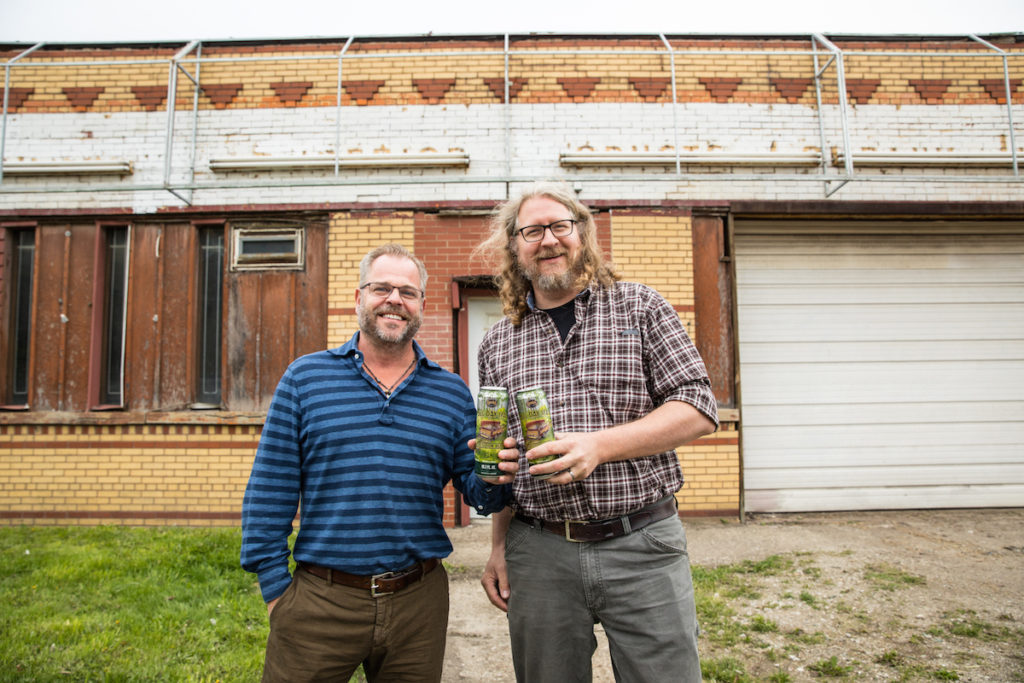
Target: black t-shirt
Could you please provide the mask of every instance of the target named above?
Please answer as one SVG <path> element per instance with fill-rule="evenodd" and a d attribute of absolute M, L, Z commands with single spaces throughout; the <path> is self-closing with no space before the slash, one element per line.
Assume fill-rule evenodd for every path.
<path fill-rule="evenodd" d="M 545 311 L 551 317 L 557 328 L 563 343 L 575 322 L 575 298 L 567 303 L 552 309 L 539 309 Z"/>

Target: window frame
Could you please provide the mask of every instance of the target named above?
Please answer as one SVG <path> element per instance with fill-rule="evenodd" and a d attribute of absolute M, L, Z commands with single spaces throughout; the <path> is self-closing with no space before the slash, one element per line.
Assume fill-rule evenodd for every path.
<path fill-rule="evenodd" d="M 190 390 L 192 395 L 191 409 L 196 410 L 222 409 L 224 404 L 224 380 L 225 342 L 224 327 L 226 300 L 226 270 L 229 246 L 224 221 L 193 221 L 192 226 L 195 238 L 193 254 L 195 268 L 194 293 L 190 298 L 194 307 L 191 316 L 194 331 L 191 339 L 194 355 L 191 365 L 192 377 Z M 209 282 L 205 277 L 204 235 L 218 234 L 220 238 L 220 259 L 217 282 L 217 297 L 211 308 L 207 300 Z M 216 358 L 215 362 L 216 392 L 204 391 L 203 382 L 208 376 L 204 371 L 206 355 L 211 350 L 215 350 Z M 216 339 L 210 342 L 207 336 L 211 327 L 216 327 Z"/>
<path fill-rule="evenodd" d="M 6 313 L 2 325 L 2 340 L 7 359 L 3 368 L 3 410 L 28 410 L 32 402 L 34 361 L 33 344 L 35 324 L 35 310 L 39 232 L 36 222 L 0 223 L 5 242 L 8 247 L 0 274 L 4 274 L 5 282 L 3 302 Z M 27 301 L 23 301 L 23 269 L 20 240 L 30 233 L 32 242 L 27 287 Z M 22 369 L 24 373 L 24 391 L 18 391 L 15 384 Z M 23 347 L 19 350 L 19 340 L 22 322 L 27 322 Z M 18 358 L 22 350 L 25 359 L 23 368 L 18 368 Z M 22 315 L 27 315 L 27 321 L 22 320 Z"/>
<path fill-rule="evenodd" d="M 305 270 L 306 246 L 305 224 L 289 221 L 272 221 L 261 221 L 232 222 L 230 229 L 230 268 L 231 272 L 278 270 Z M 291 236 L 295 249 L 291 252 L 246 253 L 245 247 L 246 243 L 268 242 L 276 238 L 280 239 Z"/>
<path fill-rule="evenodd" d="M 102 223 L 97 223 L 94 257 L 94 280 L 90 342 L 89 411 L 123 410 L 127 404 L 126 389 L 127 327 L 129 315 L 132 231 L 131 223 Z M 110 318 L 113 292 L 111 285 L 111 278 L 118 275 L 112 268 L 110 253 L 111 246 L 110 239 L 113 232 L 124 230 L 124 261 L 120 274 L 123 291 L 120 295 L 120 339 L 117 347 L 112 347 L 110 329 L 117 322 Z M 119 359 L 118 386 L 116 392 L 111 390 L 110 382 L 111 372 L 110 356 L 117 348 Z"/>

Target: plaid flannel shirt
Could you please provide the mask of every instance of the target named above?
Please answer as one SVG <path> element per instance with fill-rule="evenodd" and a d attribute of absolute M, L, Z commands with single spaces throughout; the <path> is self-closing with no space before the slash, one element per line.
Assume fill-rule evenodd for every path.
<path fill-rule="evenodd" d="M 610 288 L 593 285 L 575 299 L 576 321 L 563 343 L 549 314 L 532 307 L 517 328 L 506 318 L 491 327 L 478 350 L 480 385 L 504 387 L 509 391 L 509 435 L 515 437 L 524 453 L 522 434 L 514 398 L 517 391 L 539 385 L 546 392 L 555 432 L 591 432 L 638 420 L 667 401 L 677 400 L 691 404 L 717 425 L 717 405 L 705 367 L 673 307 L 656 291 L 640 283 L 620 282 Z M 674 450 L 654 455 L 602 464 L 586 479 L 566 486 L 555 486 L 529 476 L 525 457 L 521 457 L 519 474 L 513 483 L 514 506 L 531 516 L 555 521 L 603 519 L 632 512 L 680 489 L 684 480 Z"/>

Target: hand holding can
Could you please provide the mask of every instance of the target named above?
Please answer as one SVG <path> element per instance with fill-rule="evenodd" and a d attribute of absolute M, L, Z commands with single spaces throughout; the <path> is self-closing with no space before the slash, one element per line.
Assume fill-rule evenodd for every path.
<path fill-rule="evenodd" d="M 555 440 L 554 431 L 547 399 L 542 387 L 533 387 L 516 392 L 516 403 L 519 414 L 525 449 L 528 451 L 537 446 Z M 557 459 L 557 454 L 533 459 L 530 464 L 539 464 Z M 555 473 L 530 475 L 537 479 L 547 479 Z"/>
<path fill-rule="evenodd" d="M 478 394 L 477 405 L 477 419 L 475 461 L 475 473 L 482 477 L 498 477 L 504 474 L 497 466 L 500 461 L 499 452 L 503 447 L 503 442 L 507 434 L 508 416 L 508 391 L 501 387 L 481 387 Z"/>

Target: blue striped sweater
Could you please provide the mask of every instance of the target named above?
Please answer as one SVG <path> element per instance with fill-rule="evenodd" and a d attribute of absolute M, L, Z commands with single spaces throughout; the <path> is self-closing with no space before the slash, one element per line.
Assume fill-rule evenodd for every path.
<path fill-rule="evenodd" d="M 300 525 L 293 551 L 295 560 L 366 576 L 400 569 L 425 559 L 446 557 L 453 549 L 443 527 L 443 488 L 450 480 L 482 514 L 501 510 L 509 496 L 509 486 L 490 486 L 473 474 L 474 457 L 466 442 L 475 435 L 475 405 L 463 380 L 426 358 L 418 344 L 413 344 L 418 359 L 413 373 L 387 398 L 362 371 L 362 354 L 357 348 L 358 332 L 345 346 L 304 356 L 292 362 L 280 381 L 270 405 L 243 501 L 241 563 L 245 570 L 257 573 L 265 601 L 279 597 L 290 583 L 287 541 L 298 509 Z"/>

